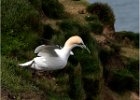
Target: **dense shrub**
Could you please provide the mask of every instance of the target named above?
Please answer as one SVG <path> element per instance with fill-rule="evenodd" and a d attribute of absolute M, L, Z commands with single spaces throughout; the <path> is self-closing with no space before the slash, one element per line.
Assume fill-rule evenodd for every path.
<path fill-rule="evenodd" d="M 65 14 L 64 7 L 61 3 L 60 4 L 58 0 L 43 0 L 42 3 L 42 9 L 46 15 L 48 17 L 57 19 L 62 18 L 64 18 Z"/>
<path fill-rule="evenodd" d="M 103 24 L 107 24 L 114 25 L 115 19 L 115 17 L 111 7 L 107 4 L 97 2 L 92 4 L 91 4 L 87 7 L 87 11 L 92 14 L 97 15 L 99 19 Z"/>

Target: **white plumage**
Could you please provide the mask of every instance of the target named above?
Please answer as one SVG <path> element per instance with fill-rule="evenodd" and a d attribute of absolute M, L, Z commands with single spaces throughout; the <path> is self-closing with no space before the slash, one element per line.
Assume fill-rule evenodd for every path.
<path fill-rule="evenodd" d="M 58 46 L 44 45 L 39 46 L 35 49 L 34 53 L 37 53 L 37 56 L 39 56 L 34 58 L 34 59 L 22 64 L 20 64 L 18 65 L 24 67 L 28 66 L 32 66 L 30 67 L 37 70 L 43 70 L 41 71 L 50 70 L 54 70 L 61 69 L 65 67 L 67 63 L 67 61 L 70 55 L 73 55 L 73 52 L 71 50 L 75 47 L 79 47 L 84 48 L 88 50 L 90 53 L 89 49 L 84 45 L 83 39 L 82 41 L 81 37 L 77 36 L 73 36 L 69 38 L 65 43 L 63 48 Z"/>

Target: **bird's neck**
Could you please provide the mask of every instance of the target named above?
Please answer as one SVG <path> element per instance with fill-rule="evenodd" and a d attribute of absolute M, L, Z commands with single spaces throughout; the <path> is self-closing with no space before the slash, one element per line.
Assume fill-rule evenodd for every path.
<path fill-rule="evenodd" d="M 71 50 L 76 46 L 72 46 L 64 45 L 64 46 L 61 50 L 62 54 L 61 52 L 62 56 L 61 57 L 66 60 L 69 58 Z"/>

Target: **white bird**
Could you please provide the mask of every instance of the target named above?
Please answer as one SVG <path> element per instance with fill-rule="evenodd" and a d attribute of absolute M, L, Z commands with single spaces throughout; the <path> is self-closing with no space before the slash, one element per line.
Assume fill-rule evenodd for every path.
<path fill-rule="evenodd" d="M 31 68 L 38 70 L 44 71 L 49 70 L 54 70 L 61 69 L 65 67 L 67 63 L 67 61 L 70 55 L 73 55 L 73 52 L 71 51 L 74 47 L 78 47 L 85 48 L 90 53 L 89 49 L 86 47 L 81 37 L 79 36 L 73 36 L 69 38 L 65 43 L 63 48 L 61 47 L 60 49 L 58 46 L 44 45 L 39 46 L 35 49 L 34 53 L 37 53 L 37 57 L 34 58 L 34 59 L 22 64 L 20 64 L 18 65 L 23 67 L 30 66 L 31 66 Z"/>

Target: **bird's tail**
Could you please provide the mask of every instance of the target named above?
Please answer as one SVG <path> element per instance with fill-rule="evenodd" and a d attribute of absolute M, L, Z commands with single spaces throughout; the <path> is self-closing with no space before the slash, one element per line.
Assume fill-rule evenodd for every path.
<path fill-rule="evenodd" d="M 23 67 L 30 66 L 33 62 L 34 60 L 31 60 L 29 61 L 18 65 Z"/>

